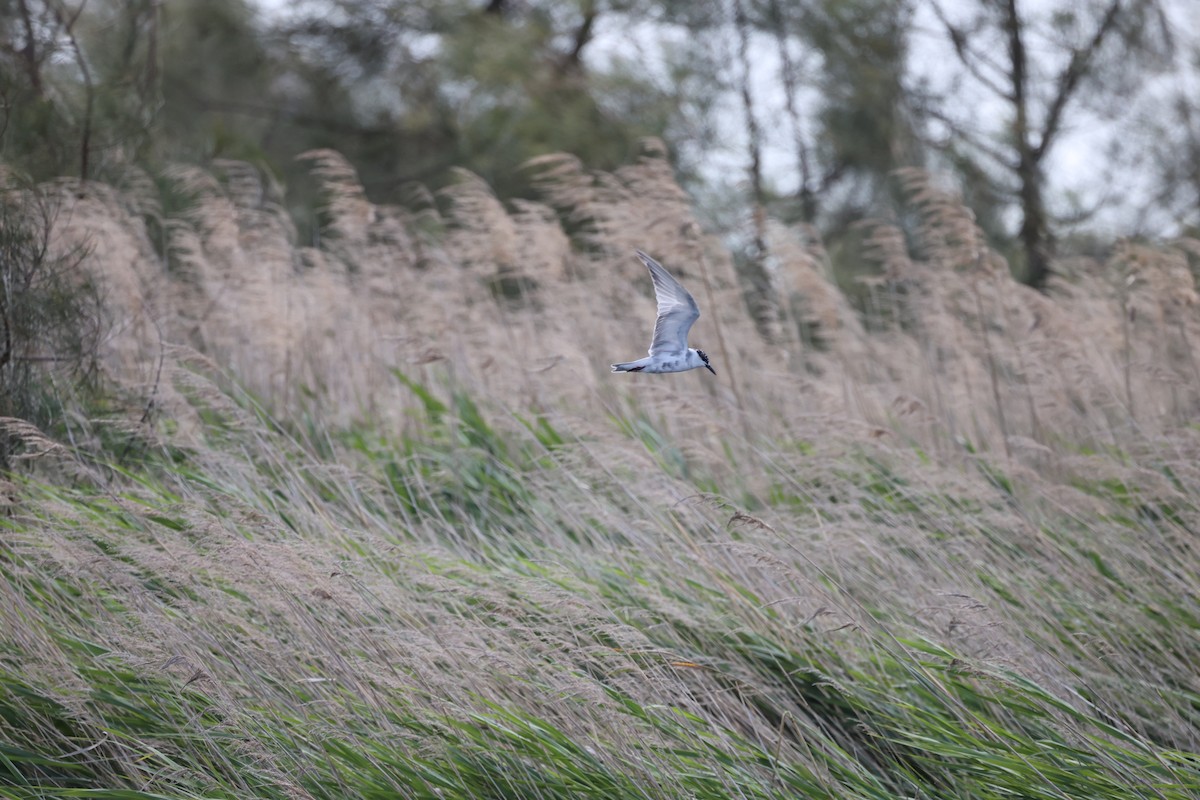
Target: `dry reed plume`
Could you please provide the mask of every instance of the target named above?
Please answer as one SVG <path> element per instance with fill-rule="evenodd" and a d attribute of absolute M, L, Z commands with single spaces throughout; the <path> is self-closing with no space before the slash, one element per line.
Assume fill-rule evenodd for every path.
<path fill-rule="evenodd" d="M 584 417 L 618 399 L 615 385 L 600 368 L 613 358 L 643 350 L 654 301 L 631 250 L 638 246 L 658 255 L 692 287 L 705 311 L 693 337 L 726 367 L 730 380 L 699 382 L 691 378 L 639 385 L 639 396 L 698 405 L 710 422 L 766 413 L 786 424 L 800 416 L 842 415 L 847 424 L 930 431 L 929 446 L 948 447 L 959 434 L 989 452 L 1011 450 L 1014 441 L 1054 448 L 1055 439 L 1107 444 L 1134 427 L 1143 435 L 1163 433 L 1193 419 L 1200 397 L 1196 292 L 1186 242 L 1174 249 L 1121 245 L 1105 264 L 1089 264 L 1042 296 L 1014 282 L 961 204 L 919 172 L 903 175 L 920 223 L 909 233 L 883 221 L 873 225 L 864 257 L 879 261 L 880 276 L 869 281 L 870 334 L 827 275 L 823 251 L 809 233 L 772 224 L 770 264 L 781 312 L 778 335 L 765 343 L 749 321 L 730 259 L 718 242 L 702 234 L 656 143 L 640 162 L 611 175 L 586 173 L 571 157 L 549 156 L 533 162 L 549 206 L 523 201 L 508 209 L 473 175 L 444 191 L 446 213 L 430 205 L 421 214 L 369 204 L 350 166 L 334 152 L 306 153 L 327 196 L 320 248 L 300 246 L 293 226 L 248 165 L 221 162 L 213 175 L 182 166 L 167 174 L 194 201 L 183 215 L 168 220 L 160 257 L 147 236 L 144 218 L 156 206 L 143 185 L 128 196 L 98 185 L 61 185 L 69 211 L 58 234 L 63 247 L 87 240 L 94 251 L 90 262 L 106 283 L 116 331 L 110 343 L 118 369 L 132 374 L 155 362 L 163 341 L 190 345 L 212 357 L 277 410 L 313 397 L 334 421 L 388 413 L 408 403 L 391 370 L 434 375 L 439 369 L 513 407 L 534 403 Z"/>

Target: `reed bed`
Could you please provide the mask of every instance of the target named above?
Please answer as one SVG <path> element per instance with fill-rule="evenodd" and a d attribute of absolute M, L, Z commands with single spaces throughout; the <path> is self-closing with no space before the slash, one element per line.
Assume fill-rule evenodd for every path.
<path fill-rule="evenodd" d="M 1117 245 L 1105 261 L 1064 260 L 1047 295 L 1017 285 L 954 195 L 925 174 L 905 173 L 909 214 L 867 225 L 863 258 L 878 264 L 857 308 L 829 277 L 827 257 L 811 232 L 771 223 L 767 266 L 775 290 L 761 325 L 751 321 L 729 253 L 699 226 L 655 141 L 640 161 L 612 174 L 589 173 L 568 155 L 533 162 L 544 202 L 500 203 L 476 176 L 402 209 L 371 205 L 346 161 L 333 151 L 305 154 L 326 194 L 319 242 L 305 247 L 276 196 L 245 163 L 132 177 L 124 188 L 58 183 L 60 248 L 89 242 L 89 267 L 107 288 L 106 368 L 129 402 L 115 418 L 74 420 L 75 447 L 9 420 L 4 434 L 25 443 L 26 468 L 6 477 L 0 530 L 0 794 L 11 797 L 1184 798 L 1200 796 L 1200 557 L 1200 451 L 1196 242 Z M 655 306 L 634 247 L 657 256 L 694 291 L 704 313 L 692 334 L 720 373 L 612 377 L 607 364 L 643 351 Z M 181 213 L 163 213 L 163 189 L 188 199 Z M 87 443 L 118 438 L 116 453 Z"/>

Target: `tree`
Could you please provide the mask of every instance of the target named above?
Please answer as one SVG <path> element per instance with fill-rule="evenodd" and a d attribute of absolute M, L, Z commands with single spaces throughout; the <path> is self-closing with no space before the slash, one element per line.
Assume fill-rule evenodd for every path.
<path fill-rule="evenodd" d="M 99 350 L 105 334 L 100 291 L 79 267 L 86 253 L 81 250 L 55 255 L 50 248 L 51 232 L 58 209 L 55 202 L 34 190 L 13 188 L 12 175 L 8 184 L 0 189 L 0 417 L 24 419 L 45 430 L 54 430 L 66 423 L 71 414 L 100 400 Z M 0 434 L 0 470 L 10 469 L 14 443 Z"/>
<path fill-rule="evenodd" d="M 1178 42 L 1176 66 L 1169 80 L 1159 82 L 1139 116 L 1143 122 L 1129 139 L 1142 156 L 1141 175 L 1151 178 L 1139 200 L 1137 231 L 1142 232 L 1200 234 L 1200 92 L 1200 38 Z"/>
<path fill-rule="evenodd" d="M 616 57 L 597 68 L 587 57 L 598 24 L 624 4 L 599 0 L 525 3 L 381 0 L 311 0 L 280 26 L 306 85 L 320 84 L 350 101 L 344 120 L 380 131 L 354 140 L 322 143 L 343 150 L 359 167 L 368 189 L 376 197 L 393 197 L 400 187 L 415 180 L 436 185 L 446 179 L 452 166 L 466 167 L 487 179 L 502 197 L 529 190 L 520 166 L 530 157 L 559 149 L 574 153 L 590 166 L 611 170 L 635 156 L 641 136 L 662 133 L 671 112 L 670 100 L 632 65 Z"/>
<path fill-rule="evenodd" d="M 50 0 L 0 0 L 0 115 L 0 157 L 9 162 L 20 164 L 35 178 L 74 173 L 86 178 L 90 171 L 92 118 L 94 89 L 88 63 L 82 56 L 77 37 L 78 10 Z"/>
<path fill-rule="evenodd" d="M 203 3 L 163 4 L 157 0 L 0 0 L 13 14 L 0 16 L 0 108 L 4 116 L 0 131 L 0 156 L 36 180 L 67 174 L 89 178 L 115 178 L 130 162 L 152 166 L 175 160 L 202 161 L 220 155 L 249 157 L 271 123 L 260 110 L 277 106 L 271 59 L 263 32 L 246 0 L 213 0 Z"/>
<path fill-rule="evenodd" d="M 968 157 L 982 163 L 996 191 L 1012 198 L 1022 213 L 1017 236 L 1023 256 L 1026 282 L 1039 289 L 1047 283 L 1055 242 L 1055 223 L 1049 207 L 1048 158 L 1072 122 L 1088 117 L 1101 122 L 1120 118 L 1126 98 L 1149 71 L 1164 68 L 1171 41 L 1165 15 L 1157 0 L 1106 0 L 1082 3 L 1074 1 L 1024 5 L 1016 0 L 978 0 L 953 6 L 940 0 L 928 0 L 932 13 L 960 68 L 949 87 L 925 94 L 927 112 L 946 126 L 947 136 L 939 143 L 958 159 Z M 991 103 L 1004 110 L 994 119 L 985 110 Z"/>
<path fill-rule="evenodd" d="M 864 217 L 889 213 L 897 199 L 891 173 L 900 167 L 924 164 L 918 119 L 904 92 L 911 10 L 910 0 L 740 0 L 732 4 L 736 59 L 725 69 L 736 78 L 727 91 L 740 97 L 744 112 L 755 247 L 739 263 L 752 307 L 767 307 L 770 280 L 765 268 L 758 266 L 765 255 L 763 211 L 783 220 L 815 226 L 834 255 L 836 271 L 845 276 L 856 271 L 862 259 L 848 257 L 862 231 L 854 224 Z"/>
<path fill-rule="evenodd" d="M 1171 98 L 1164 121 L 1155 125 L 1149 148 L 1156 180 L 1156 190 L 1152 198 L 1152 210 L 1167 214 L 1174 224 L 1196 236 L 1200 233 L 1200 99 L 1180 91 Z"/>
<path fill-rule="evenodd" d="M 720 79 L 704 87 L 706 91 L 729 93 L 741 105 L 750 184 L 754 200 L 781 217 L 840 230 L 847 222 L 882 209 L 889 199 L 888 174 L 897 167 L 918 165 L 924 161 L 915 110 L 908 102 L 905 81 L 912 0 L 737 0 L 728 6 L 730 12 L 719 14 L 720 4 L 664 1 L 662 22 L 681 24 L 699 36 L 726 35 L 732 44 L 699 54 L 715 63 Z M 778 169 L 782 153 L 791 153 L 794 171 Z"/>
<path fill-rule="evenodd" d="M 833 234 L 865 214 L 878 213 L 894 199 L 889 177 L 896 168 L 924 164 L 919 132 L 921 121 L 909 101 L 904 82 L 907 70 L 912 9 L 909 0 L 825 0 L 809 3 L 797 26 L 803 40 L 820 58 L 818 120 L 815 151 L 821 168 L 812 191 L 841 197 L 825 227 Z"/>

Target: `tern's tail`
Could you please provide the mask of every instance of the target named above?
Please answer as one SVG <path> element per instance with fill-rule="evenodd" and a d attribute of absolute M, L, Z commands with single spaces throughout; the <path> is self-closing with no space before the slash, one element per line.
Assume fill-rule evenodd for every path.
<path fill-rule="evenodd" d="M 626 372 L 637 372 L 643 370 L 645 365 L 636 362 L 628 362 L 613 364 L 611 366 L 611 370 L 613 373 Z"/>

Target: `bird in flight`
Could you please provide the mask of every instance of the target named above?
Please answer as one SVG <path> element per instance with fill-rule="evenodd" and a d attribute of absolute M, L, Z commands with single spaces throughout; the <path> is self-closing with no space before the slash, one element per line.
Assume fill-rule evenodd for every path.
<path fill-rule="evenodd" d="M 688 332 L 700 315 L 697 305 L 690 293 L 657 262 L 638 249 L 635 253 L 649 271 L 653 282 L 657 303 L 657 314 L 652 342 L 649 349 L 649 357 L 630 362 L 611 364 L 612 372 L 638 372 L 659 373 L 680 372 L 703 367 L 716 374 L 704 351 L 687 347 Z"/>

